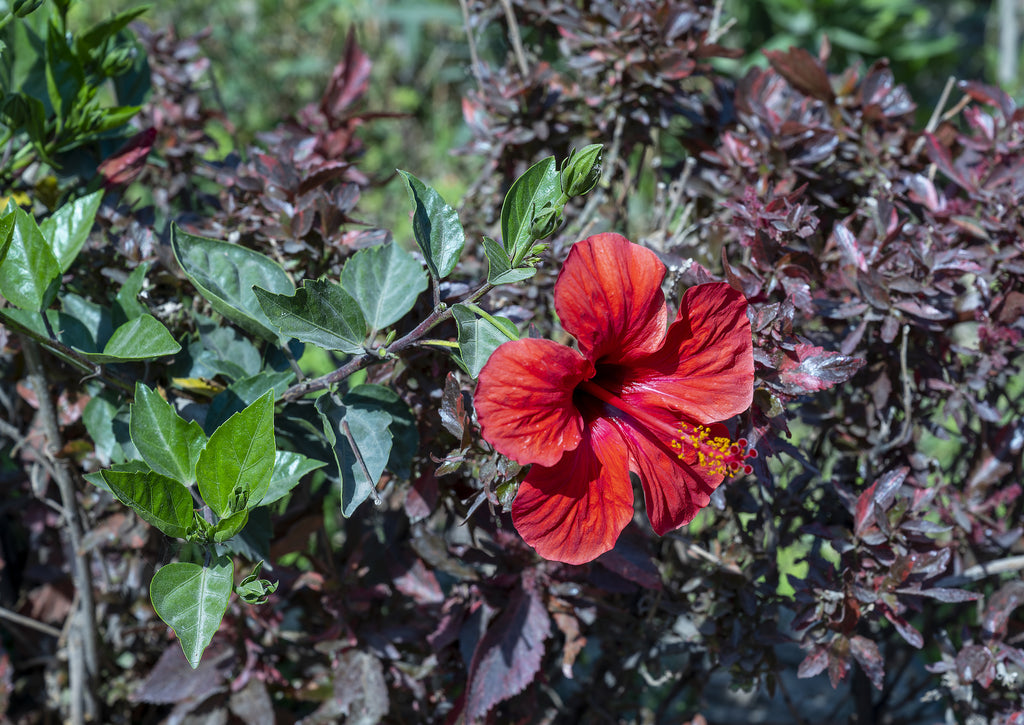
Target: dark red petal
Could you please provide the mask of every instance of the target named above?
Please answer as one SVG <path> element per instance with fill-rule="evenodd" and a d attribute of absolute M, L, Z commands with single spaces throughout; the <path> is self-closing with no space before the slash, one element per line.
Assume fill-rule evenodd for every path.
<path fill-rule="evenodd" d="M 659 440 L 655 439 L 632 427 L 623 420 L 618 419 L 614 422 L 627 443 L 630 455 L 631 467 L 639 476 L 644 493 L 646 510 L 653 529 L 658 535 L 662 535 L 691 521 L 698 512 L 710 503 L 710 495 L 724 479 L 724 475 L 712 473 L 696 465 L 695 456 L 687 456 L 685 460 L 678 457 L 676 452 Z M 720 436 L 728 436 L 725 426 L 713 426 L 713 434 Z"/>
<path fill-rule="evenodd" d="M 520 534 L 543 558 L 573 564 L 582 564 L 613 548 L 618 536 L 633 516 L 633 493 L 627 465 L 628 451 L 622 440 L 607 420 L 598 418 L 588 426 L 578 447 L 565 453 L 555 466 L 546 467 L 535 465 L 524 480 L 512 505 L 512 521 Z"/>
<path fill-rule="evenodd" d="M 474 402 L 484 439 L 491 443 L 499 452 L 520 462 L 553 465 L 558 462 L 564 451 L 574 449 L 579 443 L 583 423 L 579 412 L 573 404 L 573 390 L 580 381 L 593 375 L 593 366 L 574 350 L 549 340 L 525 339 L 506 343 L 497 348 L 480 373 Z"/>
<path fill-rule="evenodd" d="M 742 294 L 723 282 L 692 286 L 684 295 L 676 320 L 670 327 L 663 347 L 635 363 L 631 369 L 620 370 L 618 381 L 609 380 L 610 387 L 620 387 L 620 397 L 640 409 L 667 409 L 689 420 L 704 423 L 724 420 L 749 408 L 753 394 L 753 356 L 750 324 L 746 314 L 747 304 Z"/>
<path fill-rule="evenodd" d="M 658 349 L 664 339 L 667 316 L 661 284 L 666 268 L 653 252 L 630 242 L 619 234 L 598 234 L 579 242 L 572 247 L 555 286 L 555 306 L 563 328 L 577 339 L 580 351 L 590 360 L 614 363 L 626 363 Z"/>

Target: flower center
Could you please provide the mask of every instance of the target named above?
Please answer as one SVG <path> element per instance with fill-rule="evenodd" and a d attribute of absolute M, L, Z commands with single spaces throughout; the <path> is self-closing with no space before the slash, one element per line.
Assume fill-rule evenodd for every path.
<path fill-rule="evenodd" d="M 744 461 L 757 457 L 757 450 L 748 448 L 748 441 L 743 437 L 734 442 L 726 437 L 714 436 L 708 427 L 701 425 L 694 426 L 683 422 L 678 429 L 679 439 L 671 441 L 670 446 L 677 451 L 677 457 L 685 460 L 689 449 L 695 453 L 698 465 L 717 475 L 735 475 L 740 471 L 746 474 L 752 473 L 753 467 Z"/>
<path fill-rule="evenodd" d="M 741 471 L 746 474 L 752 473 L 753 467 L 745 461 L 757 457 L 757 450 L 750 448 L 746 438 L 741 438 L 734 442 L 727 437 L 715 435 L 711 426 L 695 425 L 680 421 L 675 429 L 639 408 L 634 406 L 592 381 L 583 381 L 576 389 L 599 400 L 632 419 L 656 438 L 669 440 L 669 445 L 679 459 L 695 464 L 714 475 L 735 475 Z"/>

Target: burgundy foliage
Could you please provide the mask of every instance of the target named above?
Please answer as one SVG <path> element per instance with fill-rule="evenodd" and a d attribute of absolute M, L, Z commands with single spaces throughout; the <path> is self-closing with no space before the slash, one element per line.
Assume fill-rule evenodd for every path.
<path fill-rule="evenodd" d="M 606 184 L 583 210 L 569 206 L 542 273 L 487 300 L 540 338 L 561 333 L 550 321 L 552 285 L 566 248 L 588 231 L 622 231 L 656 251 L 669 268 L 670 301 L 695 282 L 725 280 L 747 297 L 754 340 L 755 404 L 728 425 L 757 448 L 753 474 L 724 482 L 696 523 L 658 538 L 637 515 L 611 552 L 581 567 L 540 560 L 514 531 L 507 511 L 524 471 L 480 441 L 472 406 L 473 382 L 440 353 L 424 350 L 369 369 L 368 379 L 398 389 L 419 420 L 421 450 L 409 480 L 388 481 L 383 503 L 338 524 L 338 504 L 326 486 L 303 485 L 268 522 L 271 576 L 281 584 L 263 608 L 233 603 L 199 670 L 191 671 L 145 595 L 155 565 L 174 557 L 162 536 L 83 484 L 90 561 L 105 589 L 98 598 L 111 723 L 197 716 L 249 722 L 659 722 L 697 721 L 727 700 L 720 676 L 815 723 L 856 716 L 858 722 L 1021 721 L 1024 668 L 1024 499 L 1021 495 L 1024 442 L 1024 111 L 999 89 L 966 81 L 926 130 L 914 121 L 915 104 L 883 61 L 866 68 L 832 68 L 827 52 L 774 51 L 739 80 L 714 71 L 709 61 L 742 54 L 720 45 L 712 3 L 684 0 L 580 3 L 510 0 L 525 50 L 478 66 L 463 106 L 473 139 L 464 150 L 487 165 L 461 209 L 467 231 L 494 234 L 503 191 L 530 163 L 590 143 L 605 143 Z M 154 191 L 152 208 L 134 209 L 109 197 L 101 213 L 105 228 L 85 252 L 103 278 L 75 280 L 84 291 L 144 260 L 153 263 L 149 305 L 172 329 L 191 335 L 179 313 L 186 287 L 153 222 L 174 218 L 195 233 L 236 241 L 274 256 L 298 276 L 336 275 L 349 250 L 385 240 L 387 233 L 360 223 L 359 127 L 376 116 L 362 106 L 370 62 L 352 38 L 322 97 L 241 156 L 218 157 L 209 122 L 231 125 L 200 96 L 206 67 L 197 42 L 138 28 L 155 76 L 137 142 L 115 153 L 100 170 L 109 186 L 139 183 Z M 0 605 L 59 629 L 71 604 L 58 516 L 39 493 L 48 485 L 32 391 L 17 385 L 21 370 L 4 365 L 0 419 L 21 422 L 17 470 L 1 470 L 0 565 Z M 0 638 L 0 713 L 19 723 L 39 722 L 42 671 L 25 664 L 34 647 L 30 638 Z M 98 466 L 70 392 L 61 457 L 84 471 Z M 300 401 L 279 414 L 279 436 L 308 455 L 324 458 L 304 434 L 310 407 Z M 472 31 L 483 38 L 509 30 L 501 3 L 470 3 Z M 801 689 L 842 687 L 828 712 L 811 711 Z M 652 186 L 656 196 L 650 218 L 630 218 L 626 202 Z M 58 368 L 52 380 L 62 390 L 79 390 L 78 376 Z M 16 343 L 0 329 L 0 353 L 14 355 Z"/>

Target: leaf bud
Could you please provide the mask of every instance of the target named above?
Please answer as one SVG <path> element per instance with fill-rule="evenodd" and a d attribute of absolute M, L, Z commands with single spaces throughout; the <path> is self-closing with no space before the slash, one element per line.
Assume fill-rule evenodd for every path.
<path fill-rule="evenodd" d="M 14 0 L 11 9 L 12 14 L 17 17 L 22 18 L 26 17 L 37 9 L 43 4 L 43 0 Z"/>

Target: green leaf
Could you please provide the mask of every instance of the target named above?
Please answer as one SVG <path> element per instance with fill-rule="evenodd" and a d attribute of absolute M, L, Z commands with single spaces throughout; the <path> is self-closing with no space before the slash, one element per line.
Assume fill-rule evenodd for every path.
<path fill-rule="evenodd" d="M 488 237 L 483 237 L 483 244 L 489 265 L 488 270 L 488 282 L 493 285 L 508 284 L 524 280 L 536 274 L 536 268 L 530 267 L 512 269 L 510 257 L 502 245 Z"/>
<path fill-rule="evenodd" d="M 303 476 L 312 471 L 325 466 L 325 462 L 309 458 L 299 453 L 279 450 L 276 454 L 275 461 L 270 484 L 267 492 L 259 505 L 265 506 L 274 503 L 290 492 Z"/>
<path fill-rule="evenodd" d="M 46 76 L 48 97 L 59 126 L 64 126 L 63 121 L 69 118 L 76 98 L 85 82 L 85 74 L 81 64 L 68 45 L 63 32 L 50 20 L 46 41 Z"/>
<path fill-rule="evenodd" d="M 176 412 L 173 405 L 166 401 L 156 392 L 137 382 L 135 390 L 135 400 L 130 409 L 130 434 L 133 442 L 145 461 L 154 471 L 173 478 L 186 485 L 191 485 L 195 480 L 195 468 L 201 452 L 206 444 L 206 437 L 197 421 L 186 422 Z"/>
<path fill-rule="evenodd" d="M 261 354 L 252 342 L 230 326 L 215 324 L 210 318 L 200 318 L 198 327 L 202 344 L 196 359 L 210 369 L 208 378 L 218 373 L 235 380 L 252 376 L 260 372 L 262 365 Z"/>
<path fill-rule="evenodd" d="M 122 461 L 124 457 L 113 431 L 113 422 L 118 410 L 118 404 L 111 400 L 104 394 L 92 396 L 83 411 L 82 419 L 89 437 L 93 440 L 95 454 L 101 466 L 108 466 L 113 461 Z M 104 481 L 102 488 L 107 488 Z"/>
<path fill-rule="evenodd" d="M 292 370 L 280 371 L 266 370 L 256 375 L 235 381 L 212 399 L 207 414 L 205 424 L 206 430 L 212 431 L 226 420 L 252 403 L 270 390 L 275 400 L 283 394 L 296 375 Z"/>
<path fill-rule="evenodd" d="M 220 520 L 217 524 L 212 527 L 210 538 L 217 543 L 222 543 L 238 534 L 244 527 L 248 521 L 249 510 L 244 508 Z"/>
<path fill-rule="evenodd" d="M 415 238 L 422 252 L 429 271 L 435 279 L 443 279 L 451 273 L 459 259 L 465 243 L 465 234 L 456 210 L 447 204 L 437 191 L 425 184 L 415 176 L 403 170 L 397 170 L 406 181 L 414 210 L 412 221 Z"/>
<path fill-rule="evenodd" d="M 554 157 L 549 157 L 535 164 L 514 182 L 506 196 L 502 207 L 501 218 L 502 242 L 514 268 L 526 256 L 534 240 L 531 230 L 535 214 L 540 211 L 548 204 L 556 205 L 562 196 L 557 168 Z"/>
<path fill-rule="evenodd" d="M 391 416 L 384 410 L 338 404 L 332 395 L 324 395 L 317 399 L 316 407 L 322 418 L 325 435 L 333 448 L 341 479 L 341 507 L 343 516 L 350 517 L 359 505 L 369 497 L 377 498 L 376 485 L 387 463 L 392 445 L 392 434 L 389 428 Z M 369 474 L 368 478 L 357 458 L 345 432 L 346 425 Z"/>
<path fill-rule="evenodd" d="M 146 274 L 151 266 L 151 262 L 143 262 L 138 265 L 127 278 L 115 298 L 114 309 L 120 318 L 118 322 L 122 323 L 148 313 L 148 308 L 137 300 L 142 291 Z"/>
<path fill-rule="evenodd" d="M 15 222 L 15 217 L 13 213 L 8 213 L 0 217 L 0 268 L 2 266 L 12 239 Z"/>
<path fill-rule="evenodd" d="M 419 263 L 394 242 L 384 245 L 360 250 L 347 261 L 342 272 L 342 285 L 358 302 L 367 323 L 373 330 L 380 330 L 397 321 L 413 307 L 417 298 L 428 286 L 428 279 Z"/>
<path fill-rule="evenodd" d="M 246 603 L 252 605 L 264 604 L 270 595 L 278 589 L 278 582 L 258 578 L 264 563 L 261 559 L 255 566 L 252 572 L 243 579 L 235 589 L 236 594 Z"/>
<path fill-rule="evenodd" d="M 392 419 L 389 429 L 393 437 L 393 442 L 386 468 L 401 478 L 410 478 L 412 460 L 419 448 L 419 436 L 415 417 L 407 405 L 395 391 L 382 385 L 372 384 L 365 384 L 355 387 L 344 395 L 343 401 L 345 405 L 386 411 Z"/>
<path fill-rule="evenodd" d="M 61 273 L 67 271 L 85 243 L 92 228 L 95 217 L 102 200 L 103 192 L 98 191 L 65 204 L 40 224 L 40 228 L 60 266 Z"/>
<path fill-rule="evenodd" d="M 61 269 L 33 217 L 17 207 L 13 212 L 14 225 L 6 255 L 0 268 L 0 294 L 14 305 L 23 309 L 39 311 L 49 306 L 55 296 L 59 286 Z"/>
<path fill-rule="evenodd" d="M 453 306 L 452 311 L 457 323 L 460 353 L 461 360 L 472 377 L 476 378 L 494 350 L 503 343 L 513 339 L 518 339 L 518 333 L 514 324 L 506 318 L 492 315 L 491 319 L 479 318 L 466 306 L 460 303 Z"/>
<path fill-rule="evenodd" d="M 149 8 L 145 6 L 140 6 L 119 13 L 97 23 L 78 35 L 75 40 L 76 51 L 83 56 L 98 49 L 100 45 L 113 38 L 133 20 L 145 13 Z"/>
<path fill-rule="evenodd" d="M 186 658 L 193 669 L 198 666 L 203 652 L 209 644 L 219 627 L 227 608 L 232 590 L 233 564 L 229 558 L 221 556 L 206 567 L 190 562 L 177 562 L 166 565 L 156 572 L 150 584 L 150 596 L 154 609 L 160 618 L 173 629 L 179 640 Z"/>
<path fill-rule="evenodd" d="M 112 492 L 120 501 L 134 510 L 144 520 L 173 538 L 184 538 L 193 520 L 193 499 L 188 489 L 176 480 L 152 471 L 143 472 L 107 469 L 102 472 L 103 478 Z"/>
<path fill-rule="evenodd" d="M 263 311 L 273 326 L 278 329 L 283 337 L 290 337 L 330 350 L 337 350 L 352 354 L 363 353 L 363 344 L 366 334 L 366 324 L 357 301 L 339 285 L 326 280 L 306 280 L 293 296 L 275 294 L 258 287 L 253 290 Z"/>
<path fill-rule="evenodd" d="M 114 330 L 110 309 L 72 293 L 67 293 L 59 296 L 62 311 L 56 314 L 51 310 L 46 311 L 51 325 L 61 342 L 71 347 L 84 352 L 98 352 L 110 339 Z"/>
<path fill-rule="evenodd" d="M 204 500 L 220 518 L 231 514 L 231 502 L 236 488 L 248 493 L 249 509 L 259 504 L 269 488 L 275 457 L 274 412 L 272 392 L 268 392 L 243 410 L 235 414 L 213 432 L 197 463 L 196 474 L 199 490 Z"/>
<path fill-rule="evenodd" d="M 252 287 L 257 286 L 277 294 L 291 295 L 294 291 L 293 284 L 280 266 L 264 255 L 240 246 L 189 234 L 172 224 L 171 235 L 172 248 L 179 263 L 192 283 L 220 314 L 252 334 L 273 342 L 278 341 L 278 335 L 260 306 Z"/>
<path fill-rule="evenodd" d="M 144 462 L 136 460 L 133 460 L 115 464 L 106 470 L 117 472 L 149 473 L 150 469 Z M 105 470 L 101 470 L 91 473 L 83 474 L 83 478 L 91 484 L 117 498 L 116 494 L 109 486 L 103 476 Z"/>
<path fill-rule="evenodd" d="M 88 359 L 101 364 L 151 359 L 176 354 L 181 348 L 164 325 L 151 315 L 145 314 L 128 321 L 116 329 L 101 353 L 82 352 Z"/>

